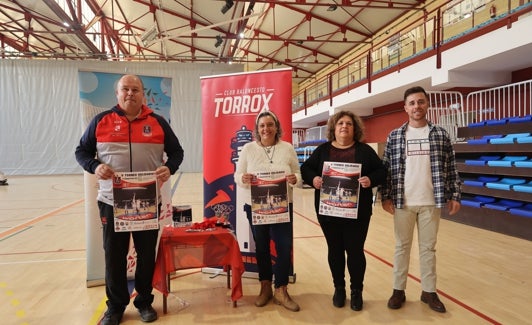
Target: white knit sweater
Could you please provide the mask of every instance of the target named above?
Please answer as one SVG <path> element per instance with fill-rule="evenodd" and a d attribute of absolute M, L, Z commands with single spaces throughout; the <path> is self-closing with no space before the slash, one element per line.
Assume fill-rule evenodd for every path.
<path fill-rule="evenodd" d="M 265 148 L 255 141 L 245 144 L 240 153 L 235 173 L 234 174 L 235 183 L 239 186 L 249 189 L 251 185 L 242 183 L 242 175 L 246 173 L 251 173 L 275 171 L 284 171 L 286 175 L 295 174 L 297 178 L 297 184 L 291 184 L 288 188 L 288 198 L 291 203 L 293 200 L 293 192 L 292 188 L 296 186 L 301 186 L 302 180 L 297 155 L 292 145 L 285 141 L 280 140 L 276 145 L 271 148 L 269 155 L 265 150 Z M 246 204 L 251 204 L 251 200 L 250 191 L 243 191 L 247 194 L 243 199 Z"/>

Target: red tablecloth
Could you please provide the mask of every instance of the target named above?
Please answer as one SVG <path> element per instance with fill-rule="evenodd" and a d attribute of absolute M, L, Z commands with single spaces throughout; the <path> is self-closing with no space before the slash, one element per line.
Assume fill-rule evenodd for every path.
<path fill-rule="evenodd" d="M 190 227 L 183 228 L 179 227 L 167 226 L 163 228 L 159 245 L 153 280 L 153 287 L 165 295 L 165 299 L 169 292 L 167 280 L 167 275 L 177 270 L 183 269 L 216 266 L 231 266 L 231 278 L 232 289 L 231 298 L 233 302 L 242 297 L 242 283 L 241 278 L 245 270 L 238 243 L 232 231 L 219 227 L 212 231 L 190 232 L 185 231 Z"/>

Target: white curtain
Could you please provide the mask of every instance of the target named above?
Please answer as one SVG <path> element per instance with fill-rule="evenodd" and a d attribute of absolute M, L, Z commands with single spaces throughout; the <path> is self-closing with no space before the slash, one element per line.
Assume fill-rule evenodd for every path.
<path fill-rule="evenodd" d="M 0 171 L 8 175 L 78 174 L 83 172 L 73 157 L 75 148 L 83 131 L 81 117 L 78 81 L 78 71 L 92 71 L 148 75 L 172 78 L 172 88 L 171 125 L 184 148 L 185 158 L 180 168 L 181 172 L 201 172 L 203 164 L 202 157 L 202 115 L 200 77 L 239 72 L 243 71 L 243 65 L 174 63 L 74 61 L 32 60 L 0 60 Z"/>

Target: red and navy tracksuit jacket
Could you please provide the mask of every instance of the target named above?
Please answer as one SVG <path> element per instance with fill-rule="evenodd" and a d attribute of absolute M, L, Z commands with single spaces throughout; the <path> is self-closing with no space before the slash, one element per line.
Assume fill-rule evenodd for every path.
<path fill-rule="evenodd" d="M 166 165 L 170 170 L 171 174 L 175 173 L 183 160 L 183 150 L 176 136 L 167 121 L 162 117 L 156 114 L 148 106 L 143 106 L 140 114 L 135 120 L 129 121 L 124 112 L 116 105 L 110 110 L 101 113 L 95 116 L 88 126 L 81 138 L 75 152 L 76 160 L 88 172 L 94 174 L 97 166 L 102 163 L 109 165 L 116 172 L 155 171 L 159 166 Z M 98 200 L 111 205 L 113 204 L 112 180 L 99 180 Z"/>

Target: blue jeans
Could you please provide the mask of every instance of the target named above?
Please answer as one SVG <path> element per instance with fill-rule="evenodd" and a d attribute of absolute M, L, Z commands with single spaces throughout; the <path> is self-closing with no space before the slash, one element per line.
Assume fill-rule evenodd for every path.
<path fill-rule="evenodd" d="M 248 221 L 249 221 L 256 247 L 256 256 L 259 273 L 259 281 L 266 280 L 272 281 L 273 275 L 275 275 L 274 282 L 275 288 L 287 285 L 292 268 L 293 227 L 293 206 L 290 202 L 289 209 L 290 222 L 273 224 L 259 225 L 252 225 L 251 218 L 251 206 L 247 204 L 244 207 Z M 275 251 L 272 253 L 270 244 L 274 245 Z"/>

